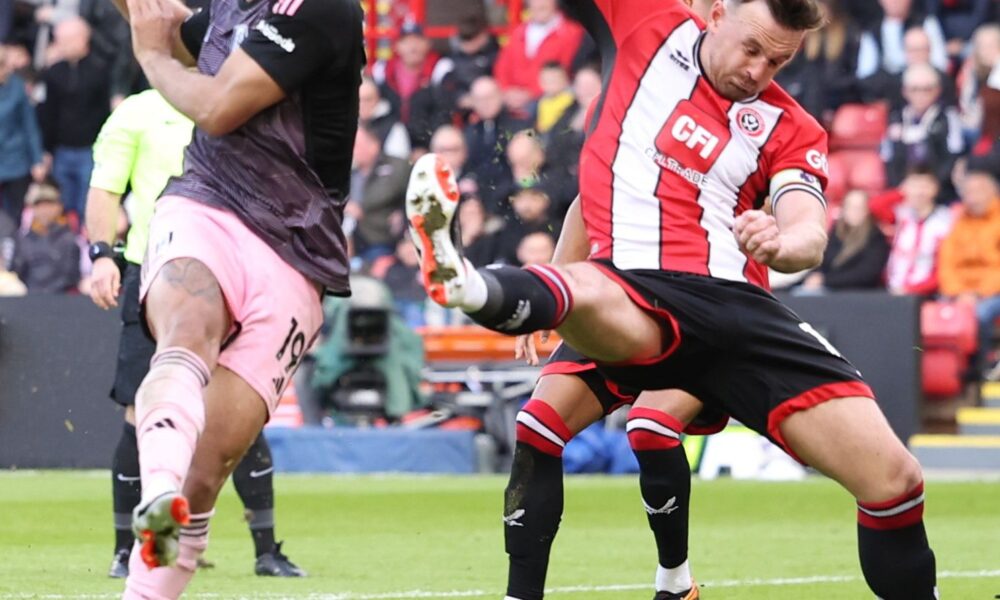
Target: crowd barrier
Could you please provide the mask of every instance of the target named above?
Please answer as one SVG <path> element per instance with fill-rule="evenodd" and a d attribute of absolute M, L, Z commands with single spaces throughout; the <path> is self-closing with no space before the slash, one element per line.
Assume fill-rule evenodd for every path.
<path fill-rule="evenodd" d="M 0 468 L 107 468 L 121 429 L 122 411 L 108 399 L 113 373 L 119 327 L 117 312 L 97 310 L 85 297 L 31 296 L 23 298 L 0 298 Z M 875 293 L 844 293 L 831 296 L 789 297 L 784 300 L 857 365 L 878 395 L 882 407 L 897 433 L 905 441 L 918 430 L 919 364 L 918 300 Z M 477 469 L 476 445 L 469 434 L 453 435 L 449 432 L 320 431 L 278 432 L 268 434 L 274 439 L 279 464 L 290 470 L 383 470 L 414 471 L 422 468 L 448 472 L 469 472 Z M 289 452 L 292 448 L 309 449 L 309 456 Z M 440 350 L 461 353 L 461 349 L 445 344 Z M 440 460 L 427 459 L 424 451 L 437 452 Z M 426 439 L 428 446 L 420 448 L 420 436 L 431 433 Z M 501 351 L 490 346 L 491 354 Z"/>

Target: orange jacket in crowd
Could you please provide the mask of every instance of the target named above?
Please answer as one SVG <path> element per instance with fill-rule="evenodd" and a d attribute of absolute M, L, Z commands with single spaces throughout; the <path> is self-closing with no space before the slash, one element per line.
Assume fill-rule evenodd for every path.
<path fill-rule="evenodd" d="M 980 218 L 971 217 L 963 211 L 954 224 L 952 231 L 942 244 L 939 259 L 939 274 L 940 292 L 947 296 L 956 296 L 967 293 L 974 293 L 981 297 L 1000 295 L 1000 199 L 996 199 L 992 204 L 987 214 Z"/>
<path fill-rule="evenodd" d="M 535 98 L 541 95 L 538 78 L 541 70 L 547 63 L 556 62 L 560 64 L 568 71 L 580 46 L 585 31 L 580 25 L 564 16 L 560 16 L 561 21 L 539 46 L 534 56 L 528 57 L 526 51 L 526 33 L 530 22 L 521 23 L 511 34 L 507 44 L 501 49 L 494 67 L 494 76 L 501 88 L 505 90 L 512 87 L 530 90 Z"/>

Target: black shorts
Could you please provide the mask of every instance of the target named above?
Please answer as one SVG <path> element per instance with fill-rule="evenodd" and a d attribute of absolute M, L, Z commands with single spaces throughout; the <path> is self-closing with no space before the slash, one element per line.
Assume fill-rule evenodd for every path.
<path fill-rule="evenodd" d="M 561 343 L 552 354 L 543 368 L 541 376 L 560 374 L 576 376 L 583 381 L 594 394 L 602 406 L 606 415 L 613 412 L 622 406 L 634 404 L 642 390 L 620 386 L 608 379 L 598 371 L 594 361 L 585 357 L 564 343 Z M 684 433 L 691 435 L 711 435 L 724 429 L 730 417 L 716 408 L 705 406 L 685 429 Z"/>
<path fill-rule="evenodd" d="M 134 405 L 136 392 L 148 371 L 150 363 L 156 349 L 156 343 L 149 335 L 142 319 L 139 297 L 141 266 L 128 263 L 123 278 L 122 287 L 123 291 L 121 311 L 122 327 L 117 358 L 116 371 L 111 397 L 116 402 L 124 406 Z"/>
<path fill-rule="evenodd" d="M 780 445 L 794 457 L 781 436 L 779 425 L 789 415 L 832 399 L 844 397 L 875 397 L 858 370 L 815 330 L 771 294 L 751 284 L 689 274 L 650 270 L 621 271 L 604 261 L 593 262 L 628 293 L 633 302 L 659 322 L 664 332 L 664 351 L 659 357 L 619 364 L 596 364 L 599 371 L 618 385 L 634 389 L 682 389 L 698 398 L 709 408 L 725 413 Z"/>

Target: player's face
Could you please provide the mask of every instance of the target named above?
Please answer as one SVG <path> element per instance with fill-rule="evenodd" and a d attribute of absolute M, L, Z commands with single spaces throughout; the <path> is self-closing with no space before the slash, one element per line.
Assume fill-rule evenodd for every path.
<path fill-rule="evenodd" d="M 790 30 L 776 23 L 766 3 L 762 0 L 736 5 L 720 0 L 715 0 L 710 12 L 708 22 L 708 33 L 702 57 L 709 80 L 722 96 L 733 101 L 741 101 L 753 97 L 768 87 L 779 70 L 790 61 L 801 44 L 805 32 Z"/>

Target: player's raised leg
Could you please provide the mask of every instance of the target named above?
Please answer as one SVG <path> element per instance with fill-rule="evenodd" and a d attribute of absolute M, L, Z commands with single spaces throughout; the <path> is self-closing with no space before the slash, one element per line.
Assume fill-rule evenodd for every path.
<path fill-rule="evenodd" d="M 406 205 L 411 234 L 421 255 L 421 268 L 425 286 L 432 299 L 445 306 L 459 307 L 480 325 L 502 333 L 517 335 L 547 329 L 557 329 L 565 341 L 576 350 L 598 361 L 609 362 L 649 359 L 663 354 L 676 338 L 676 332 L 664 332 L 656 321 L 634 303 L 625 290 L 591 263 L 576 263 L 564 266 L 540 265 L 523 269 L 505 266 L 476 270 L 465 262 L 452 236 L 452 221 L 459 198 L 454 175 L 445 162 L 435 155 L 429 154 L 418 160 L 413 169 L 407 193 Z"/>
<path fill-rule="evenodd" d="M 218 494 L 228 477 L 256 438 L 267 419 L 267 409 L 264 400 L 248 383 L 231 371 L 220 366 L 213 372 L 211 381 L 204 393 L 205 417 L 206 426 L 186 476 L 183 488 L 184 496 L 190 504 L 190 522 L 180 528 L 179 551 L 175 564 L 154 568 L 133 556 L 125 596 L 126 600 L 138 599 L 173 600 L 180 596 L 197 569 L 197 562 L 207 547 L 210 521 Z"/>
<path fill-rule="evenodd" d="M 780 422 L 780 434 L 786 446 L 807 463 L 839 482 L 856 497 L 858 505 L 858 541 L 861 566 L 869 587 L 883 600 L 935 600 L 937 596 L 934 554 L 929 545 L 923 521 L 924 503 L 924 483 L 920 466 L 892 430 L 877 404 L 871 398 L 842 398 L 825 402 L 807 410 L 795 412 Z"/>
<path fill-rule="evenodd" d="M 147 322 L 157 342 L 157 349 L 136 398 L 137 432 L 143 495 L 133 514 L 133 528 L 142 545 L 142 561 L 151 566 L 173 563 L 177 552 L 176 542 L 180 527 L 189 523 L 188 503 L 180 491 L 205 422 L 203 391 L 208 384 L 224 339 L 233 323 L 218 282 L 212 272 L 200 260 L 179 258 L 166 263 L 154 275 L 145 300 Z"/>

